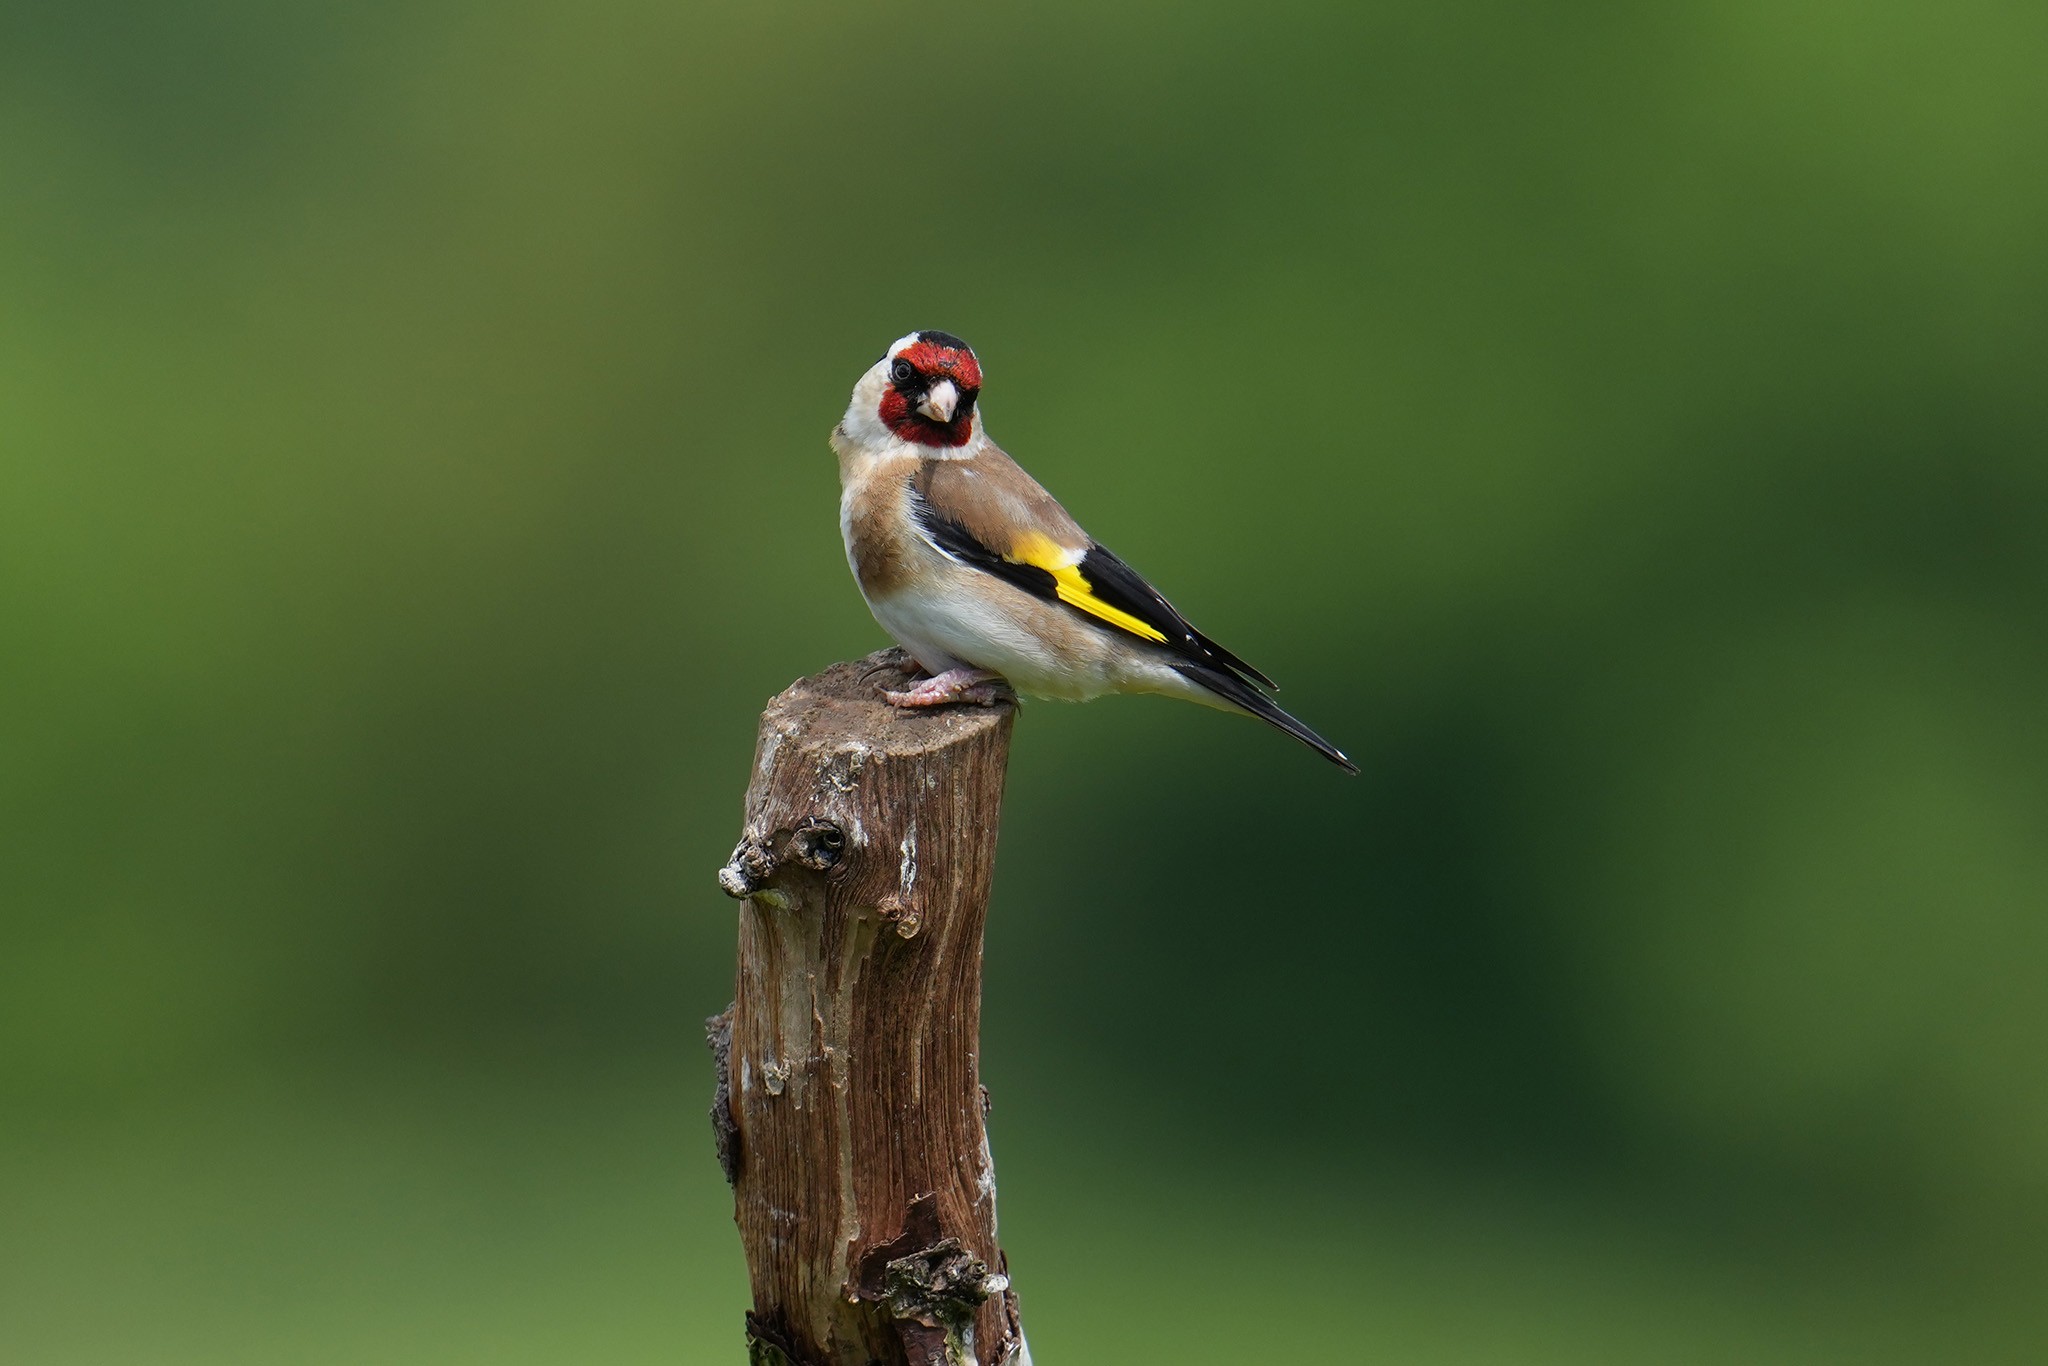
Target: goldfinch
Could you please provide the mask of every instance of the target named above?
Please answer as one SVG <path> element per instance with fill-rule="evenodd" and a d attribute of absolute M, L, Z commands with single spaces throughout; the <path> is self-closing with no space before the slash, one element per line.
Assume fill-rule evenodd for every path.
<path fill-rule="evenodd" d="M 1083 530 L 1054 498 L 986 436 L 978 406 L 983 372 L 967 343 L 945 332 L 920 331 L 901 338 L 862 376 L 831 439 L 842 481 L 841 527 L 850 566 L 875 619 L 932 677 L 904 691 L 885 692 L 888 702 L 904 707 L 993 702 L 1003 680 L 1027 695 L 1081 701 L 1108 693 L 1160 693 L 1259 717 L 1353 774 L 1359 771 L 1344 754 L 1270 700 L 1272 680 L 1195 629 L 1155 588 Z"/>

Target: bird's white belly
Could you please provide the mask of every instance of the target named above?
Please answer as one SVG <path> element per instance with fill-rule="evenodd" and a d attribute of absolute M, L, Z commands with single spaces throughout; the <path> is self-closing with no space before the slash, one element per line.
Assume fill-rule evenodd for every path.
<path fill-rule="evenodd" d="M 949 561 L 936 573 L 920 574 L 917 586 L 868 601 L 876 620 L 926 668 L 935 672 L 962 665 L 997 672 L 1026 695 L 1082 701 L 1114 691 L 1153 690 L 1132 674 L 1134 661 L 1113 650 L 1108 635 L 1076 619 L 1066 608 L 1043 602 L 1000 580 Z"/>

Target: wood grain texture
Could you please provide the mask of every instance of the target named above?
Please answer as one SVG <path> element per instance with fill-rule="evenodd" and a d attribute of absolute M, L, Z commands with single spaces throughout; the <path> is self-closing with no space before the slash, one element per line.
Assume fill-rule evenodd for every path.
<path fill-rule="evenodd" d="M 881 701 L 879 687 L 902 687 L 909 673 L 901 651 L 887 651 L 798 682 L 773 700 L 763 714 L 742 839 L 719 881 L 740 898 L 736 1003 L 712 1024 L 714 1051 L 724 1048 L 714 1120 L 748 1263 L 754 1307 L 747 1324 L 754 1361 L 799 1366 L 962 1366 L 1028 1362 L 996 1230 L 995 1191 L 977 1062 L 982 949 L 1014 703 L 905 712 Z"/>

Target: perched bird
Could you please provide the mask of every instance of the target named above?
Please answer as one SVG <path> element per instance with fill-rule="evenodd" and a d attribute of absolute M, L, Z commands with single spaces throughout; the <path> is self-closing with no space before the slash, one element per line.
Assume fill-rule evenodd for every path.
<path fill-rule="evenodd" d="M 968 344 L 945 332 L 920 331 L 901 338 L 860 379 L 832 439 L 842 479 L 841 526 L 850 565 L 874 617 L 932 677 L 886 698 L 902 708 L 994 701 L 1003 680 L 1027 695 L 1080 701 L 1109 693 L 1160 693 L 1259 717 L 1353 773 L 1359 771 L 1341 752 L 1269 699 L 1272 680 L 1197 630 L 1140 575 L 1089 536 L 1046 490 L 987 438 L 978 407 L 983 372 Z"/>

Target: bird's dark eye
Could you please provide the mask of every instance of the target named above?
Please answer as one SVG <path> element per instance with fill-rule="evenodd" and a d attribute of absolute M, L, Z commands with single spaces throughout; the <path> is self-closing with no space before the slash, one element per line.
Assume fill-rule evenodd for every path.
<path fill-rule="evenodd" d="M 890 373 L 893 381 L 900 383 L 908 383 L 916 377 L 916 369 L 907 361 L 899 358 L 892 364 Z"/>

